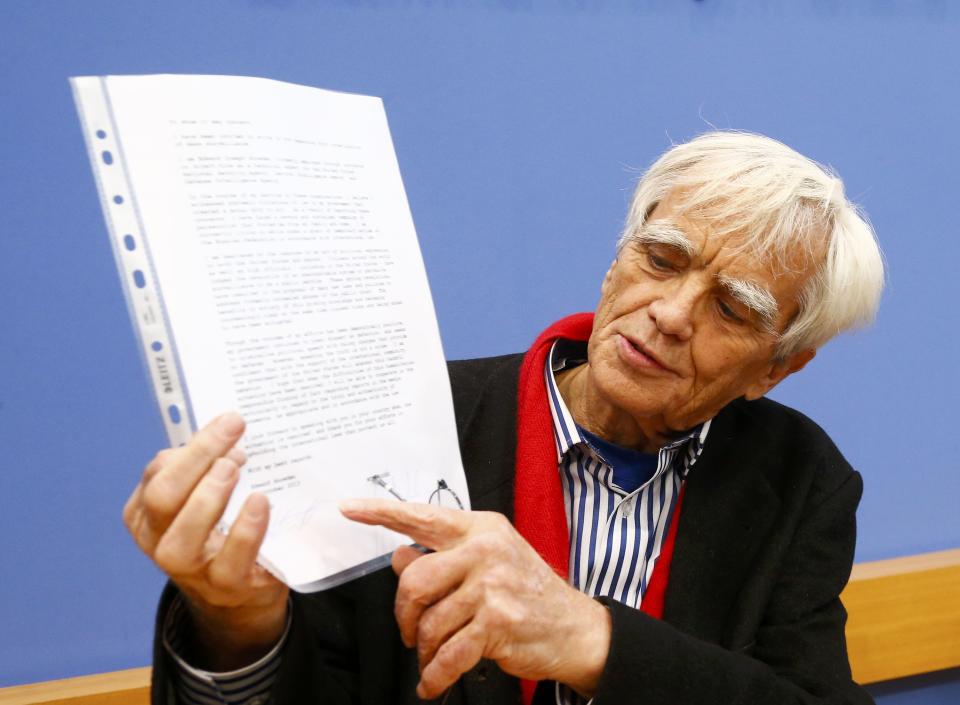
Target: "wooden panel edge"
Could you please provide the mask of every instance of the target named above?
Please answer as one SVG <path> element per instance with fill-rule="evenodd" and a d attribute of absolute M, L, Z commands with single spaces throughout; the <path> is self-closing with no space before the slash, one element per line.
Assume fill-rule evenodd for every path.
<path fill-rule="evenodd" d="M 852 671 L 857 682 L 868 684 L 891 680 L 960 666 L 960 550 L 952 550 L 856 565 L 842 599 L 848 613 L 846 636 Z"/>
<path fill-rule="evenodd" d="M 850 582 L 871 579 L 950 567 L 960 566 L 960 549 L 950 549 L 941 551 L 912 555 L 875 561 L 858 563 L 853 566 Z"/>
<path fill-rule="evenodd" d="M 0 688 L 0 705 L 121 705 L 146 705 L 149 701 L 151 670 L 150 666 L 111 672 L 9 687 Z"/>

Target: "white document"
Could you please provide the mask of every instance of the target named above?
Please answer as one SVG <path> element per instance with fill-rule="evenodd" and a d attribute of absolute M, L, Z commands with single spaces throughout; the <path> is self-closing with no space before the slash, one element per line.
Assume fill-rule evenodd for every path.
<path fill-rule="evenodd" d="M 372 97 L 339 93 L 257 78 L 159 75 L 75 78 L 71 81 L 125 292 L 172 446 L 184 443 L 192 432 L 226 410 L 237 409 L 249 424 L 241 444 L 249 457 L 221 524 L 225 531 L 250 492 L 264 492 L 271 503 L 271 521 L 260 562 L 295 590 L 312 591 L 332 586 L 387 564 L 391 550 L 410 540 L 385 529 L 354 524 L 338 514 L 337 500 L 350 497 L 391 497 L 470 508 L 459 452 L 449 384 L 425 272 L 381 101 Z"/>

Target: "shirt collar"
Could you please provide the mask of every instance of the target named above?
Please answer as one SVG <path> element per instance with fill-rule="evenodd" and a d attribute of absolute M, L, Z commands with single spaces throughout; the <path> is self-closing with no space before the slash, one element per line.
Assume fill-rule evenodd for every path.
<path fill-rule="evenodd" d="M 562 339 L 557 339 L 553 344 L 545 366 L 544 372 L 557 452 L 558 464 L 570 449 L 578 444 L 586 444 L 571 414 L 559 392 L 555 377 L 556 373 L 586 361 L 586 344 Z M 659 455 L 686 447 L 686 452 L 677 452 L 676 457 L 683 458 L 681 473 L 684 477 L 701 453 L 711 424 L 711 419 L 666 444 L 659 449 Z"/>

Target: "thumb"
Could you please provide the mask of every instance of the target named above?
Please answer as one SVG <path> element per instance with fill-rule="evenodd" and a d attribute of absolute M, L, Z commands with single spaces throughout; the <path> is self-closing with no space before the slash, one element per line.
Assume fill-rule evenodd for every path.
<path fill-rule="evenodd" d="M 400 546 L 393 552 L 391 563 L 395 573 L 400 576 L 407 567 L 413 562 L 424 555 L 424 550 L 413 546 Z"/>

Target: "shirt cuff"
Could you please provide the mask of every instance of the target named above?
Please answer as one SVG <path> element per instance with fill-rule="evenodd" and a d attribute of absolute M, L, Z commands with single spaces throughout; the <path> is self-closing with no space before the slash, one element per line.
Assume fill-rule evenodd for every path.
<path fill-rule="evenodd" d="M 164 647 L 177 666 L 174 670 L 174 687 L 180 699 L 188 705 L 263 705 L 270 701 L 270 691 L 276 678 L 282 658 L 282 651 L 291 625 L 291 610 L 288 602 L 286 625 L 280 639 L 268 653 L 250 665 L 227 672 L 211 672 L 191 666 L 182 656 L 185 637 L 189 629 L 188 622 L 189 618 L 182 596 L 178 595 L 172 603 L 164 619 L 162 639 Z"/>

